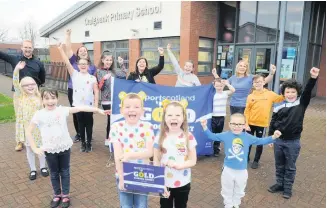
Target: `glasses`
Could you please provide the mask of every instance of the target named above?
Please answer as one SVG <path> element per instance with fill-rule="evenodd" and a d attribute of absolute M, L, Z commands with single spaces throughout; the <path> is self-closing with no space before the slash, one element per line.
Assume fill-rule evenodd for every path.
<path fill-rule="evenodd" d="M 34 84 L 25 84 L 21 86 L 25 88 L 26 87 L 31 87 L 29 86 L 33 87 L 31 86 L 36 86 L 36 83 L 32 83 Z"/>
<path fill-rule="evenodd" d="M 83 64 L 77 64 L 83 66 L 87 66 L 89 64 L 85 63 L 81 63 Z"/>
<path fill-rule="evenodd" d="M 231 126 L 236 127 L 241 127 L 245 125 L 246 124 L 236 123 L 230 123 Z"/>

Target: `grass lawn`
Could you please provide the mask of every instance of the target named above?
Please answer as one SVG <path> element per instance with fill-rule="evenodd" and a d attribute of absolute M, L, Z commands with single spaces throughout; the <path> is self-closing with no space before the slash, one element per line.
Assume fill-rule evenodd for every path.
<path fill-rule="evenodd" d="M 13 102 L 12 98 L 11 98 L 0 93 L 0 123 L 14 122 L 15 120 L 15 116 Z"/>

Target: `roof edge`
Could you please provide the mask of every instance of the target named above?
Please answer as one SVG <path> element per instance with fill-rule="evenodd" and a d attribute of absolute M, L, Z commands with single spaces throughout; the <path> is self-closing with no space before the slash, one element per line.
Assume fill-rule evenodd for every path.
<path fill-rule="evenodd" d="M 47 24 L 42 27 L 39 31 L 41 37 L 43 37 L 48 38 L 50 34 L 62 27 L 68 23 L 72 20 L 78 17 L 83 14 L 87 11 L 103 2 L 104 1 L 80 1 L 82 2 L 78 2 L 70 8 L 65 11 Z"/>

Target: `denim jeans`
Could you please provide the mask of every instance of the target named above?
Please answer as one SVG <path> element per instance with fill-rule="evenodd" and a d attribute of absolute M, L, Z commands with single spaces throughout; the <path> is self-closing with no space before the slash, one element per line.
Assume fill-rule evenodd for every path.
<path fill-rule="evenodd" d="M 63 152 L 55 153 L 49 153 L 45 152 L 45 154 L 48 166 L 50 170 L 51 179 L 52 187 L 53 185 L 54 194 L 57 195 L 63 194 L 64 195 L 68 195 L 70 190 L 70 159 L 71 149 L 70 149 Z M 61 189 L 62 186 L 62 191 Z"/>
<path fill-rule="evenodd" d="M 295 179 L 296 171 L 296 161 L 299 155 L 301 147 L 300 140 L 301 139 L 290 140 L 276 139 L 275 143 L 274 144 L 275 164 L 276 172 L 276 180 L 277 184 L 283 186 L 285 191 L 291 192 L 292 191 L 292 187 Z"/>
<path fill-rule="evenodd" d="M 230 113 L 231 115 L 237 113 L 239 113 L 244 114 L 245 108 L 246 107 L 242 107 L 230 106 Z"/>
<path fill-rule="evenodd" d="M 131 193 L 124 192 L 119 190 L 119 188 L 118 188 L 118 192 L 120 201 L 120 208 L 147 208 L 148 206 L 148 195 L 143 194 Z M 116 179 L 117 186 L 117 188 L 119 183 L 119 179 Z"/>

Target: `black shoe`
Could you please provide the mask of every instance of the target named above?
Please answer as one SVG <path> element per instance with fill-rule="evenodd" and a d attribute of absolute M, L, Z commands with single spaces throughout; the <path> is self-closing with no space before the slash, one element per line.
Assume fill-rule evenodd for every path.
<path fill-rule="evenodd" d="M 255 161 L 254 161 L 251 166 L 252 169 L 257 169 L 259 165 L 259 163 Z"/>
<path fill-rule="evenodd" d="M 53 199 L 52 199 L 50 204 L 51 208 L 55 208 L 59 206 L 61 202 L 61 197 L 57 196 L 54 196 Z M 55 198 L 59 198 L 59 200 L 55 201 L 54 200 Z"/>
<path fill-rule="evenodd" d="M 278 184 L 275 184 L 270 187 L 268 189 L 269 192 L 274 193 L 279 192 L 284 190 L 283 186 L 282 186 Z"/>
<path fill-rule="evenodd" d="M 284 191 L 282 196 L 284 197 L 282 198 L 289 199 L 292 197 L 292 192 L 290 191 Z"/>
<path fill-rule="evenodd" d="M 214 151 L 214 156 L 217 157 L 219 157 L 220 153 L 220 151 L 216 151 L 215 153 Z"/>
<path fill-rule="evenodd" d="M 86 152 L 92 152 L 92 147 L 91 143 L 87 143 L 86 148 Z"/>
<path fill-rule="evenodd" d="M 45 177 L 49 176 L 49 172 L 48 168 L 42 168 L 41 171 L 40 171 L 42 176 Z"/>
<path fill-rule="evenodd" d="M 76 134 L 73 140 L 74 143 L 81 141 L 81 138 L 79 134 Z"/>
<path fill-rule="evenodd" d="M 83 142 L 82 141 L 80 151 L 83 152 L 87 151 L 86 150 L 86 144 L 87 143 Z"/>
<path fill-rule="evenodd" d="M 35 171 L 31 171 L 29 177 L 30 180 L 35 180 L 37 177 L 37 172 Z M 33 175 L 33 173 L 34 173 L 34 174 Z"/>
<path fill-rule="evenodd" d="M 62 198 L 62 202 L 61 207 L 64 208 L 68 208 L 70 205 L 70 200 L 69 196 L 63 196 Z M 63 199 L 68 199 L 68 201 L 64 202 L 63 203 Z"/>

